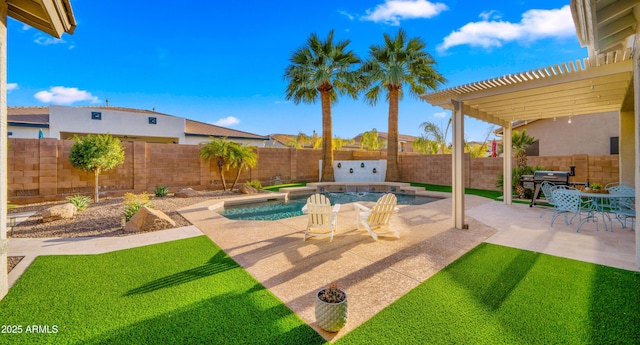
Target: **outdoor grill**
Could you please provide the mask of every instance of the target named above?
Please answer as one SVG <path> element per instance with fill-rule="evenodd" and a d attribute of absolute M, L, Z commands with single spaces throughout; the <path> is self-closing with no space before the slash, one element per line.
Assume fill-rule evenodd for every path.
<path fill-rule="evenodd" d="M 538 171 L 534 172 L 534 175 L 524 175 L 521 179 L 521 184 L 526 188 L 528 187 L 524 184 L 528 184 L 533 183 L 533 188 L 534 190 L 530 207 L 534 205 L 539 196 L 542 182 L 546 181 L 552 183 L 556 185 L 569 185 L 569 178 L 574 175 L 573 166 L 571 172 L 557 171 Z M 525 181 L 525 176 L 527 177 Z"/>

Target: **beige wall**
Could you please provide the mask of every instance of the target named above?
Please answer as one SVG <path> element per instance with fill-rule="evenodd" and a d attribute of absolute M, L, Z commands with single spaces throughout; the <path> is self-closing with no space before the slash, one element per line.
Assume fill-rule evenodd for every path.
<path fill-rule="evenodd" d="M 619 137 L 619 117 L 618 112 L 609 112 L 599 114 L 572 116 L 571 123 L 568 123 L 569 118 L 565 117 L 554 119 L 538 120 L 524 126 L 520 126 L 514 129 L 520 131 L 526 127 L 527 134 L 539 140 L 540 146 L 539 156 L 553 156 L 579 154 L 600 155 L 610 155 L 610 137 Z"/>
<path fill-rule="evenodd" d="M 198 157 L 199 146 L 191 145 L 159 144 L 140 142 L 124 142 L 125 160 L 123 164 L 100 175 L 100 191 L 107 195 L 121 195 L 127 192 L 152 192 L 157 185 L 164 185 L 175 191 L 185 187 L 197 189 L 220 189 L 222 184 L 214 162 L 203 162 Z M 93 175 L 72 167 L 69 161 L 69 151 L 74 142 L 54 139 L 9 139 L 8 166 L 8 183 L 9 201 L 20 204 L 64 199 L 67 195 L 82 194 L 91 194 L 93 190 Z M 319 174 L 318 163 L 321 157 L 321 150 L 282 148 L 257 148 L 258 166 L 241 174 L 239 184 L 251 179 L 260 180 L 263 185 L 297 182 L 316 182 Z M 571 165 L 576 166 L 576 175 L 572 181 L 583 182 L 588 177 L 590 181 L 603 184 L 618 181 L 619 171 L 618 155 L 588 155 L 528 157 L 528 165 L 538 165 L 551 170 L 568 171 Z M 452 155 L 424 155 L 416 153 L 403 153 L 399 155 L 400 161 L 400 175 L 402 181 L 444 185 L 451 185 Z M 503 158 L 471 158 L 465 154 L 465 170 L 464 175 L 465 187 L 478 189 L 499 190 L 495 185 L 502 170 Z M 336 151 L 333 158 L 337 160 L 374 160 L 387 158 L 384 152 L 349 151 Z M 233 182 L 236 172 L 231 170 L 225 174 L 229 183 Z"/>

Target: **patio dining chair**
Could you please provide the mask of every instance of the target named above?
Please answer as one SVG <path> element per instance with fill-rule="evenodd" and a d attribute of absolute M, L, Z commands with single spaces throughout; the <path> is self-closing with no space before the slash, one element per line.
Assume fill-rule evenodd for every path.
<path fill-rule="evenodd" d="M 313 194 L 308 198 L 305 206 L 305 210 L 308 215 L 308 222 L 304 237 L 305 242 L 308 236 L 319 236 L 330 237 L 330 242 L 332 241 L 337 225 L 337 213 L 340 208 L 340 204 L 338 204 L 331 206 L 330 201 L 327 197 L 321 194 Z"/>
<path fill-rule="evenodd" d="M 635 207 L 635 203 L 633 198 L 612 198 L 610 201 L 610 207 L 611 213 L 613 213 L 618 221 L 620 222 L 623 229 L 625 229 L 627 225 L 627 220 L 631 219 L 631 229 L 635 229 L 635 220 L 636 216 Z"/>
<path fill-rule="evenodd" d="M 367 230 L 374 240 L 378 240 L 378 235 L 394 234 L 398 239 L 400 236 L 399 232 L 391 227 L 390 224 L 392 214 L 397 211 L 397 197 L 392 193 L 388 193 L 379 198 L 373 208 L 366 207 L 358 203 L 353 203 L 357 213 L 356 225 L 357 229 L 361 229 L 360 224 Z"/>
<path fill-rule="evenodd" d="M 629 185 L 624 182 L 614 182 L 608 184 L 604 187 L 607 192 L 614 194 L 628 194 L 632 195 L 635 194 L 635 189 L 634 187 Z"/>
<path fill-rule="evenodd" d="M 579 223 L 575 231 L 578 232 L 583 224 L 591 220 L 596 223 L 596 231 L 598 231 L 598 224 L 593 209 L 586 207 L 582 199 L 580 190 L 557 188 L 550 191 L 555 202 L 554 207 L 554 213 L 551 220 L 551 225 L 552 227 L 557 217 L 563 215 L 565 220 L 565 224 L 572 224 L 574 217 L 579 216 Z M 582 212 L 587 212 L 586 217 L 582 217 Z M 568 215 L 574 213 L 570 220 L 568 219 Z"/>

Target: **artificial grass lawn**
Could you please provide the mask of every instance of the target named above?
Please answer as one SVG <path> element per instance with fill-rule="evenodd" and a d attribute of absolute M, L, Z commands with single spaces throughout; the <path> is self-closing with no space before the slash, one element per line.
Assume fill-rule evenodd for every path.
<path fill-rule="evenodd" d="M 0 318 L 2 325 L 22 325 L 23 334 L 0 334 L 1 344 L 65 343 L 110 344 L 324 344 L 323 339 L 206 237 L 193 238 L 99 255 L 39 257 L 0 303 Z M 338 340 L 339 344 L 640 344 L 640 273 L 489 244 L 481 244 L 386 308 L 356 329 Z M 58 333 L 48 334 L 25 333 L 28 325 L 56 326 Z"/>
<path fill-rule="evenodd" d="M 426 281 L 343 338 L 338 340 L 336 344 L 392 344 L 409 343 L 434 344 L 640 344 L 640 273 L 618 269 L 516 249 L 483 243 Z"/>
<path fill-rule="evenodd" d="M 261 344 L 321 344 L 325 340 L 260 284 L 205 236 L 97 255 L 38 257 L 0 304 L 1 325 L 22 325 L 22 334 L 0 334 L 0 344 L 65 343 L 110 344 Z M 26 333 L 29 325 L 49 326 L 51 332 L 56 325 L 57 333 L 46 334 Z"/>

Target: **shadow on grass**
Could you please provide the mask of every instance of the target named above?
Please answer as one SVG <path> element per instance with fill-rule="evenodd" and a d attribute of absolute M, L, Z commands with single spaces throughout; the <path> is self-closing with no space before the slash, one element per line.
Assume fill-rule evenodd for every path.
<path fill-rule="evenodd" d="M 126 292 L 123 296 L 129 296 L 147 293 L 179 285 L 224 272 L 231 269 L 238 268 L 238 265 L 222 251 L 218 251 L 205 265 L 184 271 L 165 277 L 155 280 L 133 289 Z"/>
<path fill-rule="evenodd" d="M 124 327 L 97 335 L 82 344 L 252 344 L 324 344 L 325 340 L 284 305 L 275 298 L 265 298 L 270 292 L 258 284 L 247 290 L 224 294 L 195 303 L 183 308 L 171 311 L 146 320 L 129 324 Z"/>
<path fill-rule="evenodd" d="M 496 311 L 517 287 L 535 265 L 539 255 L 538 253 L 527 251 L 517 251 L 516 255 L 510 258 L 506 257 L 501 257 L 497 265 L 476 270 L 484 272 L 482 275 L 477 275 L 467 267 L 473 267 L 474 255 L 484 256 L 486 244 L 482 244 L 472 250 L 460 259 L 450 265 L 446 272 L 454 278 L 459 285 L 466 286 L 468 291 L 474 295 L 480 302 L 490 310 Z M 503 260 L 509 260 L 508 265 Z M 482 282 L 490 282 L 486 285 Z"/>

